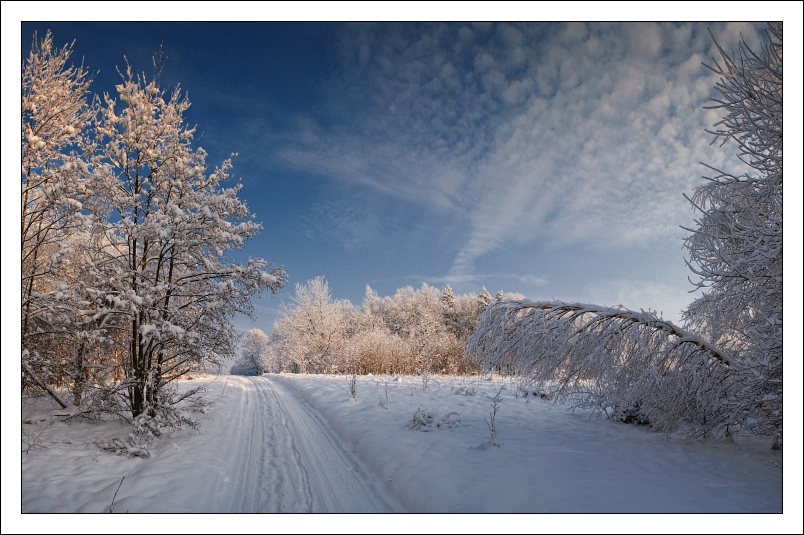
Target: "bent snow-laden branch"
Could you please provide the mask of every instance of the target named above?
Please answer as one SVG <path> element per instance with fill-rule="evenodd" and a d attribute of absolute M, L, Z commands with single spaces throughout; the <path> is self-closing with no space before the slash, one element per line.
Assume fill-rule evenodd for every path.
<path fill-rule="evenodd" d="M 594 327 L 599 327 L 606 323 L 613 323 L 617 329 L 634 328 L 654 329 L 673 337 L 669 340 L 679 346 L 683 344 L 691 344 L 708 353 L 715 359 L 728 366 L 734 366 L 738 364 L 732 357 L 722 350 L 709 343 L 697 335 L 658 317 L 655 313 L 642 311 L 637 312 L 620 307 L 604 307 L 592 304 L 569 303 L 559 302 L 533 302 L 525 300 L 505 302 L 506 315 L 510 317 L 510 311 L 520 312 L 529 309 L 540 310 L 544 313 L 549 313 L 558 318 L 575 320 L 581 317 L 586 318 L 587 322 L 584 326 L 592 332 L 597 332 L 596 328 L 589 329 L 590 325 Z"/>
<path fill-rule="evenodd" d="M 672 431 L 683 421 L 702 424 L 694 434 L 705 434 L 715 428 L 726 428 L 732 423 L 724 402 L 739 385 L 737 379 L 740 364 L 730 355 L 694 334 L 660 318 L 653 312 L 636 312 L 620 307 L 611 308 L 588 304 L 556 302 L 533 302 L 524 300 L 498 303 L 490 306 L 481 318 L 477 331 L 467 342 L 466 357 L 480 363 L 487 370 L 495 370 L 555 386 L 554 399 L 568 399 L 576 406 L 586 406 L 617 415 L 650 422 L 657 430 Z"/>
<path fill-rule="evenodd" d="M 42 380 L 26 362 L 22 361 L 22 370 L 29 376 L 32 381 L 40 387 L 63 408 L 67 408 L 67 404 L 46 382 Z"/>

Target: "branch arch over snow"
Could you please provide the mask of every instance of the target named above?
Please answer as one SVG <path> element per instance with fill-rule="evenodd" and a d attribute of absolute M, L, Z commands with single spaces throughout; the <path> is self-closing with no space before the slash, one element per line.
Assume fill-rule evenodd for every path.
<path fill-rule="evenodd" d="M 479 362 L 487 370 L 498 370 L 530 381 L 553 384 L 555 399 L 569 399 L 578 406 L 591 406 L 603 410 L 613 407 L 617 411 L 637 412 L 658 429 L 669 431 L 678 427 L 681 421 L 708 421 L 708 425 L 729 425 L 729 415 L 719 410 L 735 387 L 741 365 L 727 352 L 649 311 L 636 312 L 622 307 L 606 307 L 590 304 L 520 300 L 492 304 L 482 316 L 477 330 L 467 343 L 466 358 Z"/>

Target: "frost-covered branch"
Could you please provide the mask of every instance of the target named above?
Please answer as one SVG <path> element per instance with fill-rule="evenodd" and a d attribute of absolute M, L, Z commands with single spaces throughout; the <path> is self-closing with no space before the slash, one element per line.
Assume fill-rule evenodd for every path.
<path fill-rule="evenodd" d="M 467 342 L 466 357 L 480 363 L 488 371 L 499 371 L 554 386 L 550 398 L 567 400 L 577 406 L 594 407 L 622 418 L 634 413 L 660 430 L 668 432 L 678 428 L 683 422 L 701 422 L 709 420 L 709 425 L 729 425 L 728 418 L 719 413 L 720 400 L 727 398 L 734 387 L 728 371 L 740 367 L 731 354 L 650 312 L 636 312 L 620 307 L 613 308 L 587 304 L 551 302 L 512 301 L 492 304 L 482 316 L 477 331 Z"/>
<path fill-rule="evenodd" d="M 66 402 L 62 400 L 60 396 L 36 374 L 25 361 L 25 355 L 23 355 L 22 366 L 22 370 L 39 386 L 53 399 L 63 408 L 67 407 Z"/>

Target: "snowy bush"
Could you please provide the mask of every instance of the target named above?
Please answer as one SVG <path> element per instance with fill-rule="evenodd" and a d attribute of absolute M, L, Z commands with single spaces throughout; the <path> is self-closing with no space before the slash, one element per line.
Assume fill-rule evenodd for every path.
<path fill-rule="evenodd" d="M 124 398 L 119 392 L 128 388 L 128 382 L 124 381 L 116 384 L 94 384 L 88 391 L 85 405 L 77 415 L 99 422 L 109 415 L 115 415 L 132 424 L 132 431 L 125 439 L 113 438 L 104 439 L 98 446 L 105 450 L 120 453 L 121 444 L 125 444 L 124 453 L 138 452 L 153 440 L 161 437 L 184 425 L 196 429 L 197 423 L 186 412 L 204 413 L 212 403 L 202 398 L 206 388 L 202 385 L 188 390 L 182 394 L 178 394 L 178 388 L 174 385 L 165 385 L 158 393 L 158 402 L 134 418 L 130 418 L 130 410 L 123 403 Z M 141 457 L 140 453 L 132 453 Z"/>
<path fill-rule="evenodd" d="M 475 396 L 477 391 L 477 387 L 474 383 L 468 382 L 470 383 L 463 383 L 455 389 L 454 394 L 459 395 Z"/>
<path fill-rule="evenodd" d="M 145 458 L 150 457 L 150 453 L 144 445 L 136 443 L 133 435 L 129 435 L 126 439 L 121 439 L 117 437 L 96 437 L 94 444 L 99 448 L 105 451 L 119 455 L 124 454 L 130 458 L 135 456 Z"/>

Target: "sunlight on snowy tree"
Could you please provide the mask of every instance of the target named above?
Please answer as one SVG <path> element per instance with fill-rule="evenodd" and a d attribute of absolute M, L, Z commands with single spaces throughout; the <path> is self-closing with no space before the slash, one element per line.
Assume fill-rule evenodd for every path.
<path fill-rule="evenodd" d="M 59 381 L 68 365 L 50 362 L 42 355 L 69 342 L 68 324 L 72 321 L 68 299 L 71 293 L 61 270 L 67 257 L 74 251 L 78 241 L 75 235 L 83 224 L 80 211 L 87 192 L 86 164 L 81 160 L 85 131 L 94 112 L 86 101 L 91 77 L 83 66 L 77 68 L 67 64 L 72 53 L 72 44 L 59 49 L 54 48 L 51 33 L 47 33 L 40 42 L 35 34 L 32 49 L 22 68 L 21 174 L 21 261 L 22 361 L 26 376 L 39 386 L 48 381 Z M 65 404 L 53 391 L 48 389 L 60 405 Z"/>
<path fill-rule="evenodd" d="M 490 295 L 484 286 L 481 292 L 478 296 L 478 304 L 481 314 L 489 306 L 492 300 Z"/>
<path fill-rule="evenodd" d="M 119 102 L 107 94 L 95 128 L 97 147 L 94 163 L 95 179 L 102 185 L 104 212 L 96 212 L 93 230 L 102 242 L 97 258 L 88 266 L 98 286 L 86 289 L 89 308 L 106 321 L 106 327 L 126 334 L 123 338 L 127 354 L 123 366 L 125 381 L 113 386 L 116 398 L 134 418 L 142 414 L 152 416 L 172 403 L 167 384 L 196 367 L 235 353 L 235 332 L 230 320 L 235 313 L 252 313 L 251 295 L 266 290 L 275 293 L 284 286 L 285 272 L 262 259 L 250 259 L 245 266 L 227 259 L 226 252 L 240 247 L 262 229 L 237 195 L 242 186 L 224 187 L 233 163 L 230 158 L 208 175 L 204 149 L 191 149 L 194 129 L 185 125 L 183 115 L 190 104 L 177 87 L 167 98 L 155 82 L 132 74 L 130 66 L 117 88 Z"/>
<path fill-rule="evenodd" d="M 718 47 L 723 63 L 709 68 L 722 77 L 715 87 L 721 98 L 713 106 L 728 113 L 712 133 L 724 142 L 737 141 L 739 159 L 754 171 L 740 177 L 719 171 L 689 199 L 701 215 L 685 244 L 691 255 L 687 265 L 699 279 L 693 283 L 704 292 L 684 313 L 685 329 L 663 320 L 654 313 L 569 303 L 514 301 L 492 304 L 483 316 L 477 331 L 467 342 L 466 357 L 486 367 L 553 386 L 555 399 L 565 399 L 577 406 L 590 406 L 621 419 L 649 423 L 654 429 L 668 433 L 682 427 L 689 437 L 725 436 L 743 429 L 774 437 L 773 448 L 781 447 L 782 431 L 782 24 L 768 25 L 768 42 L 757 55 L 743 42 L 735 59 Z"/>
<path fill-rule="evenodd" d="M 418 291 L 409 286 L 398 289 L 394 296 L 381 298 L 368 286 L 362 307 L 356 308 L 347 301 L 332 301 L 329 287 L 321 276 L 297 287 L 293 305 L 286 307 L 272 334 L 270 347 L 280 369 L 300 373 L 329 373 L 418 374 L 424 377 L 442 373 L 464 373 L 477 368 L 463 359 L 463 347 L 467 336 L 473 332 L 479 317 L 478 295 L 454 296 L 448 286 L 443 292 L 424 283 Z"/>
<path fill-rule="evenodd" d="M 348 301 L 342 300 L 333 301 L 328 284 L 322 276 L 309 281 L 304 285 L 297 284 L 295 294 L 292 299 L 294 306 L 285 306 L 282 315 L 275 328 L 274 346 L 282 361 L 293 367 L 290 371 L 301 373 L 323 373 L 346 370 L 343 358 L 343 349 L 354 308 Z"/>
<path fill-rule="evenodd" d="M 454 307 L 455 297 L 452 289 L 450 285 L 446 285 L 442 293 L 442 301 L 446 308 L 450 308 Z"/>

